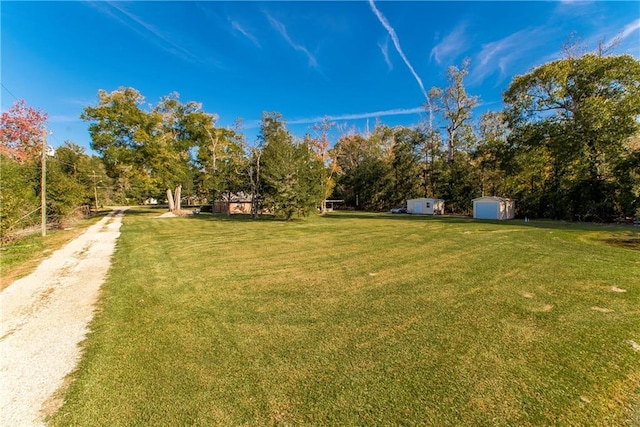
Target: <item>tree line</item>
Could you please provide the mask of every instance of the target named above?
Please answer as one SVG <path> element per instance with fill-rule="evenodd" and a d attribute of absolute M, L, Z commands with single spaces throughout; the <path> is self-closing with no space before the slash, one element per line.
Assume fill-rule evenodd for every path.
<path fill-rule="evenodd" d="M 183 104 L 175 93 L 163 98 L 155 105 L 145 109 L 145 98 L 134 88 L 121 88 L 110 93 L 100 91 L 98 105 L 85 108 L 81 118 L 91 122 L 89 129 L 92 139 L 92 147 L 103 159 L 107 174 L 115 180 L 118 194 L 138 201 L 152 196 L 167 200 L 169 211 L 180 212 L 183 196 L 187 195 L 200 201 L 211 200 L 243 192 L 252 202 L 254 216 L 264 209 L 287 219 L 308 214 L 322 199 L 325 169 L 318 154 L 308 140 L 297 140 L 289 131 L 279 113 L 264 113 L 258 143 L 248 146 L 239 126 L 228 128 L 216 126 L 216 115 L 202 111 L 200 104 L 192 101 Z"/>
<path fill-rule="evenodd" d="M 75 166 L 75 176 L 61 166 L 67 177 L 76 177 L 84 189 L 68 187 L 62 192 L 67 196 L 82 194 L 82 202 L 90 201 L 87 167 L 111 185 L 110 198 L 121 203 L 138 203 L 150 197 L 166 200 L 171 211 L 179 212 L 185 195 L 200 203 L 243 193 L 252 203 L 253 216 L 264 210 L 286 219 L 323 209 L 326 198 L 343 199 L 347 208 L 366 210 L 383 210 L 404 205 L 410 197 L 435 197 L 445 199 L 447 212 L 469 214 L 472 199 L 486 194 L 516 198 L 519 216 L 586 221 L 613 221 L 640 214 L 640 62 L 629 55 L 607 55 L 600 51 L 549 62 L 513 79 L 503 94 L 504 109 L 473 116 L 480 100 L 467 92 L 464 80 L 468 73 L 468 61 L 448 69 L 448 86 L 429 90 L 428 119 L 412 127 L 390 127 L 378 122 L 371 132 L 342 131 L 335 141 L 330 139 L 334 124 L 328 117 L 300 139 L 287 130 L 285 119 L 277 112 L 263 113 L 258 139 L 249 145 L 243 135 L 241 121 L 230 127 L 217 126 L 217 115 L 205 112 L 199 102 L 182 102 L 174 92 L 149 107 L 142 94 L 132 88 L 120 88 L 110 93 L 100 90 L 97 105 L 85 107 L 81 117 L 89 123 L 93 151 L 97 152 L 102 164 L 71 143 L 56 152 L 68 157 L 81 158 L 91 166 Z M 37 161 L 27 167 L 29 155 L 14 152 L 20 140 L 38 141 L 38 134 L 18 136 L 2 131 L 3 165 L 27 170 L 24 180 L 12 186 L 37 190 L 37 181 L 29 181 L 37 172 Z M 5 176 L 3 171 L 3 222 L 5 217 Z M 70 158 L 60 164 L 77 164 Z M 3 115 L 2 129 L 9 128 Z"/>
<path fill-rule="evenodd" d="M 13 237 L 21 231 L 40 224 L 41 214 L 41 190 L 44 183 L 46 190 L 46 206 L 47 222 L 53 225 L 60 225 L 63 220 L 76 215 L 82 215 L 80 208 L 96 208 L 100 205 L 111 204 L 113 200 L 111 179 L 107 176 L 101 157 L 86 155 L 85 149 L 72 142 L 67 141 L 55 150 L 47 144 L 46 113 L 28 106 L 24 100 L 18 100 L 0 116 L 0 234 L 2 242 Z M 45 182 L 42 173 L 43 165 L 45 169 Z"/>
<path fill-rule="evenodd" d="M 480 100 L 466 92 L 464 82 L 469 62 L 448 69 L 448 87 L 430 89 L 431 110 L 436 117 L 413 128 L 377 126 L 370 135 L 355 134 L 341 137 L 333 149 L 340 172 L 335 194 L 345 199 L 349 205 L 361 209 L 381 209 L 403 205 L 406 199 L 419 196 L 445 199 L 448 212 L 471 213 L 473 198 L 485 195 L 505 196 L 516 199 L 519 216 L 580 221 L 613 221 L 640 215 L 640 63 L 630 55 L 607 56 L 598 52 L 553 61 L 538 67 L 527 74 L 515 77 L 503 95 L 504 107 L 503 111 L 489 111 L 474 119 L 472 112 Z"/>

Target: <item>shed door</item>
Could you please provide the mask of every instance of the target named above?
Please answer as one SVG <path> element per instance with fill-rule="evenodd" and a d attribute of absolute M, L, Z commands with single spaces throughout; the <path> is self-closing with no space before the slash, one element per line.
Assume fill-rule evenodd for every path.
<path fill-rule="evenodd" d="M 414 208 L 413 213 L 418 214 L 419 214 L 423 213 L 422 208 L 422 202 L 420 201 L 414 203 Z"/>
<path fill-rule="evenodd" d="M 475 218 L 484 219 L 496 219 L 496 205 L 492 203 L 475 203 Z"/>

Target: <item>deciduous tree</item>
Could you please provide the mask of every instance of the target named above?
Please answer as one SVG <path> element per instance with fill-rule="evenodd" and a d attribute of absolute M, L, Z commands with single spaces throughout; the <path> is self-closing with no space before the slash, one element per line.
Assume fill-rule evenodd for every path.
<path fill-rule="evenodd" d="M 469 95 L 466 91 L 464 84 L 464 79 L 468 73 L 469 60 L 467 59 L 463 62 L 461 70 L 455 66 L 448 67 L 448 76 L 449 86 L 443 89 L 435 87 L 430 90 L 429 95 L 434 111 L 441 115 L 447 134 L 447 159 L 450 164 L 454 162 L 456 150 L 458 150 L 464 146 L 465 138 L 470 132 L 471 127 L 472 111 L 478 104 L 478 97 Z"/>
<path fill-rule="evenodd" d="M 538 67 L 529 73 L 515 78 L 504 95 L 508 120 L 513 133 L 511 140 L 515 150 L 539 152 L 547 158 L 543 163 L 545 169 L 551 166 L 549 171 L 539 171 L 541 176 L 546 176 L 545 194 L 549 198 L 539 213 L 559 218 L 585 220 L 610 220 L 614 217 L 633 214 L 639 201 L 630 194 L 637 186 L 632 170 L 622 166 L 635 156 L 635 152 L 628 144 L 628 140 L 640 131 L 640 62 L 629 55 L 605 56 L 588 53 L 582 56 L 556 60 Z"/>
<path fill-rule="evenodd" d="M 408 199 L 417 197 L 420 193 L 421 174 L 419 162 L 420 156 L 419 148 L 423 143 L 424 136 L 420 130 L 400 126 L 393 129 L 394 143 L 392 150 L 392 159 L 391 163 L 392 171 L 392 192 L 389 197 L 390 204 L 395 206 L 404 205 Z"/>
<path fill-rule="evenodd" d="M 201 182 L 212 195 L 214 199 L 225 192 L 228 197 L 232 194 L 248 189 L 248 181 L 246 173 L 248 163 L 244 135 L 237 128 L 227 128 L 215 127 L 212 121 L 203 126 L 205 136 L 198 147 L 197 159 L 202 176 Z"/>
<path fill-rule="evenodd" d="M 8 110 L 0 115 L 0 153 L 21 163 L 34 158 L 42 154 L 42 141 L 44 137 L 44 128 L 48 114 L 28 106 L 24 100 L 17 100 Z"/>
<path fill-rule="evenodd" d="M 471 159 L 480 179 L 480 196 L 490 195 L 501 196 L 506 195 L 505 174 L 506 164 L 508 160 L 507 153 L 507 139 L 509 135 L 509 130 L 504 113 L 500 112 L 489 111 L 481 116 L 477 127 L 478 139 L 478 144 L 472 154 Z"/>
<path fill-rule="evenodd" d="M 192 148 L 205 137 L 205 130 L 213 120 L 213 116 L 201 111 L 201 106 L 194 102 L 180 103 L 177 94 L 172 94 L 161 99 L 159 103 L 149 111 L 143 110 L 144 97 L 134 88 L 121 88 L 110 93 L 100 89 L 98 105 L 94 107 L 86 107 L 81 117 L 90 122 L 89 130 L 92 137 L 92 148 L 101 154 L 110 176 L 116 180 L 123 191 L 135 187 L 145 189 L 147 193 L 156 193 L 160 189 L 165 189 L 170 211 L 180 211 L 181 190 L 183 185 L 193 179 L 193 167 Z"/>
<path fill-rule="evenodd" d="M 322 193 L 321 210 L 321 214 L 326 214 L 326 200 L 332 193 L 335 186 L 335 175 L 338 169 L 336 161 L 331 155 L 332 153 L 328 136 L 329 131 L 334 127 L 335 123 L 330 121 L 329 118 L 324 118 L 322 122 L 314 124 L 311 129 L 317 133 L 316 137 L 309 137 L 307 141 L 315 158 L 324 166 L 321 173 L 320 180 L 320 184 Z"/>
<path fill-rule="evenodd" d="M 334 153 L 339 170 L 338 184 L 336 188 L 337 195 L 345 200 L 346 204 L 357 209 L 372 210 L 380 210 L 388 208 L 391 204 L 389 196 L 393 189 L 392 172 L 393 147 L 394 143 L 393 132 L 389 127 L 378 124 L 372 133 L 365 136 L 351 133 L 343 136 L 339 139 L 334 148 Z"/>

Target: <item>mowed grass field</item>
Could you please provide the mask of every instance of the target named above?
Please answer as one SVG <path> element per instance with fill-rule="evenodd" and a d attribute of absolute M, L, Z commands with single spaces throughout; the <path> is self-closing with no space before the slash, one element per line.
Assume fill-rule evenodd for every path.
<path fill-rule="evenodd" d="M 61 409 L 50 419 L 53 425 L 95 426 L 380 425 L 570 425 L 611 426 L 640 424 L 640 255 L 637 228 L 512 221 L 499 223 L 452 218 L 339 213 L 292 222 L 204 216 L 158 219 L 159 211 L 127 210 L 111 271 L 78 368 Z"/>

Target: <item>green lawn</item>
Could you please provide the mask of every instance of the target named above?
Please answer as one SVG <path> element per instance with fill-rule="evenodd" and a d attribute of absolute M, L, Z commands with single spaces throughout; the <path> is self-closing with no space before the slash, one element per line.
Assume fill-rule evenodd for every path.
<path fill-rule="evenodd" d="M 633 344 L 640 345 L 640 258 L 638 229 L 609 226 L 570 225 L 548 222 L 483 222 L 464 219 L 341 213 L 294 222 L 218 217 L 157 218 L 158 211 L 128 210 L 110 276 L 103 289 L 99 312 L 92 324 L 83 359 L 62 407 L 52 419 L 53 425 L 100 426 L 363 425 L 631 425 L 640 421 L 640 354 Z"/>

